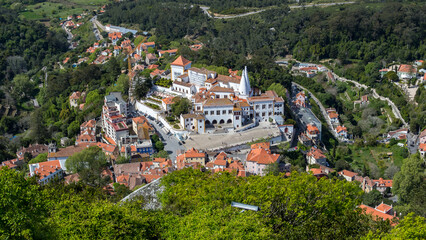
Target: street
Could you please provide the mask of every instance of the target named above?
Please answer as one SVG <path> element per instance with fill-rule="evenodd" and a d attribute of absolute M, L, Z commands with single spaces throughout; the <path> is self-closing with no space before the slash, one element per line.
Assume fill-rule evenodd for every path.
<path fill-rule="evenodd" d="M 97 40 L 98 41 L 103 39 L 102 35 L 100 33 L 97 27 L 97 16 L 95 15 L 91 20 L 90 18 L 90 22 L 92 22 L 93 26 L 93 31 Z"/>

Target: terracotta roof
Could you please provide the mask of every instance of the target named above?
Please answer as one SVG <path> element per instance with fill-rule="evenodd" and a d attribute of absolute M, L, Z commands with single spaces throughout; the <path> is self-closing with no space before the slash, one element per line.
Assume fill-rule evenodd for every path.
<path fill-rule="evenodd" d="M 371 215 L 377 220 L 378 219 L 387 220 L 391 220 L 395 217 L 394 216 L 384 213 L 366 205 L 361 204 L 359 207 L 359 208 L 364 209 L 366 214 Z"/>
<path fill-rule="evenodd" d="M 326 157 L 321 150 L 315 147 L 312 147 L 310 151 L 307 154 L 307 156 L 311 157 L 311 156 L 315 159 L 321 159 L 326 158 Z"/>
<path fill-rule="evenodd" d="M 109 144 L 98 142 L 95 144 L 104 151 L 102 152 L 112 153 L 115 149 L 116 146 Z"/>
<path fill-rule="evenodd" d="M 426 135 L 426 129 L 424 130 L 419 134 L 419 138 L 425 137 Z M 426 74 L 426 73 L 425 72 L 425 74 Z"/>
<path fill-rule="evenodd" d="M 263 142 L 259 143 L 256 143 L 251 145 L 251 149 L 261 149 L 259 148 L 263 149 L 268 150 L 270 149 L 270 142 Z"/>
<path fill-rule="evenodd" d="M 210 78 L 206 80 L 205 83 L 214 83 L 218 80 L 211 78 Z"/>
<path fill-rule="evenodd" d="M 237 78 L 224 75 L 217 74 L 219 75 L 216 78 L 216 80 L 221 82 L 226 83 L 233 82 L 231 83 L 239 84 L 240 82 L 241 81 Z"/>
<path fill-rule="evenodd" d="M 226 88 L 218 86 L 215 86 L 211 88 L 208 92 L 221 92 L 234 93 L 234 90 L 229 88 Z"/>
<path fill-rule="evenodd" d="M 146 43 L 142 43 L 142 45 L 149 46 L 155 45 L 155 42 L 144 42 Z"/>
<path fill-rule="evenodd" d="M 426 151 L 426 143 L 421 143 L 419 146 L 419 150 L 422 151 Z"/>
<path fill-rule="evenodd" d="M 386 213 L 393 209 L 393 207 L 389 205 L 385 204 L 383 202 L 375 208 L 376 210 Z"/>
<path fill-rule="evenodd" d="M 170 53 L 168 54 L 173 53 L 177 53 L 178 49 L 173 49 L 169 50 L 161 50 L 158 52 L 162 55 L 166 53 Z"/>
<path fill-rule="evenodd" d="M 81 96 L 81 94 L 78 90 L 77 92 L 73 92 L 71 96 L 68 98 L 73 99 L 79 99 Z"/>
<path fill-rule="evenodd" d="M 312 124 L 308 124 L 307 126 L 307 130 L 308 132 L 312 132 L 319 133 L 319 129 L 314 125 Z"/>
<path fill-rule="evenodd" d="M 379 180 L 371 180 L 375 183 L 380 187 L 388 187 L 392 188 L 393 182 L 393 180 L 384 180 L 383 178 L 379 178 Z"/>
<path fill-rule="evenodd" d="M 305 98 L 305 93 L 304 92 L 300 92 L 296 94 L 296 97 L 303 96 L 301 97 Z"/>
<path fill-rule="evenodd" d="M 142 124 L 148 122 L 148 121 L 145 116 L 141 116 L 133 118 L 132 117 L 132 121 L 136 124 Z"/>
<path fill-rule="evenodd" d="M 319 168 L 312 168 L 308 171 L 313 172 L 311 173 L 315 176 L 316 175 L 326 174 Z"/>
<path fill-rule="evenodd" d="M 409 73 L 416 73 L 416 68 L 410 65 L 404 64 L 400 65 L 400 66 L 398 70 L 398 72 Z"/>
<path fill-rule="evenodd" d="M 85 149 L 91 146 L 95 146 L 97 144 L 95 143 L 89 143 L 85 144 L 82 144 L 78 146 L 69 146 L 65 148 L 61 148 L 56 152 L 54 152 L 48 153 L 48 158 L 56 158 L 67 157 L 71 156 L 76 153 L 80 152 Z"/>
<path fill-rule="evenodd" d="M 173 85 L 178 85 L 186 87 L 191 87 L 192 85 L 192 84 L 179 81 L 174 80 L 176 81 L 173 82 Z"/>
<path fill-rule="evenodd" d="M 233 102 L 230 100 L 226 98 L 216 98 L 212 99 L 207 99 L 205 103 L 204 102 L 204 107 L 213 106 L 233 106 Z"/>
<path fill-rule="evenodd" d="M 172 65 L 185 66 L 191 63 L 192 62 L 186 59 L 181 56 L 179 56 L 175 61 L 170 64 Z"/>
<path fill-rule="evenodd" d="M 166 97 L 168 98 L 163 98 L 162 101 L 167 105 L 175 103 L 174 102 L 174 97 Z"/>
<path fill-rule="evenodd" d="M 278 154 L 272 154 L 268 151 L 264 149 L 252 149 L 248 155 L 247 157 L 247 161 L 256 162 L 259 164 L 270 164 L 275 162 L 279 159 L 280 155 Z"/>
<path fill-rule="evenodd" d="M 337 118 L 338 118 L 339 115 L 335 112 L 331 112 L 327 115 L 329 115 L 330 119 Z"/>
<path fill-rule="evenodd" d="M 82 126 L 79 127 L 84 128 L 92 128 L 96 127 L 96 122 L 93 118 L 92 120 L 87 121 L 80 125 Z"/>
<path fill-rule="evenodd" d="M 155 69 L 159 67 L 159 65 L 153 64 L 151 65 L 150 65 L 146 68 L 149 69 Z"/>
<path fill-rule="evenodd" d="M 227 165 L 227 161 L 222 159 L 217 159 L 214 161 L 214 165 L 225 166 Z"/>
<path fill-rule="evenodd" d="M 199 151 L 194 148 L 192 148 L 190 149 L 184 153 L 185 157 L 188 158 L 201 158 L 206 157 L 206 154 L 204 153 L 199 152 Z"/>
<path fill-rule="evenodd" d="M 347 132 L 347 128 L 343 126 L 339 126 L 336 128 L 336 132 L 339 133 L 342 131 Z"/>
<path fill-rule="evenodd" d="M 353 177 L 359 174 L 357 173 L 346 170 L 342 170 L 342 171 L 338 173 L 341 175 L 347 176 L 352 178 Z"/>

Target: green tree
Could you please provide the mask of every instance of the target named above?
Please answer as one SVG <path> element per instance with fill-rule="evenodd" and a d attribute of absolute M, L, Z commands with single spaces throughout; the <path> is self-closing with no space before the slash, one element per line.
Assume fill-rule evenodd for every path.
<path fill-rule="evenodd" d="M 45 139 L 47 136 L 47 130 L 45 125 L 44 124 L 43 114 L 41 108 L 39 108 L 34 111 L 31 116 L 31 120 L 30 127 L 31 132 L 30 135 L 32 139 L 39 143 L 43 143 Z"/>
<path fill-rule="evenodd" d="M 394 177 L 392 190 L 394 194 L 398 195 L 399 200 L 403 203 L 409 203 L 410 201 L 411 195 L 419 190 L 419 188 L 424 181 L 425 175 L 425 164 L 418 153 L 412 155 L 404 161 L 401 167 L 401 171 L 397 173 Z"/>
<path fill-rule="evenodd" d="M 68 134 L 68 138 L 69 137 L 71 138 L 76 136 L 80 131 L 80 123 L 76 120 L 72 122 L 71 123 L 68 127 L 67 130 Z"/>
<path fill-rule="evenodd" d="M 174 103 L 171 105 L 171 109 L 172 113 L 175 117 L 179 118 L 181 114 L 185 114 L 189 112 L 190 111 L 192 106 L 191 102 L 187 99 L 186 98 L 182 98 L 176 97 L 177 98 L 173 99 Z"/>
<path fill-rule="evenodd" d="M 143 79 L 139 79 L 137 80 L 132 93 L 135 98 L 139 100 L 146 97 L 147 94 L 150 90 L 152 86 L 152 82 L 151 79 L 147 78 Z"/>
<path fill-rule="evenodd" d="M 274 163 L 268 164 L 265 169 L 264 172 L 267 175 L 271 175 L 269 174 L 276 176 L 278 176 L 280 172 L 279 163 L 280 162 L 276 162 Z"/>
<path fill-rule="evenodd" d="M 169 159 L 170 157 L 167 151 L 163 150 L 160 151 L 152 155 L 153 158 L 164 158 Z"/>
<path fill-rule="evenodd" d="M 32 97 L 34 89 L 34 85 L 27 75 L 23 74 L 19 74 L 14 77 L 12 83 L 12 93 L 15 98 L 18 102 L 22 102 L 27 101 Z"/>
<path fill-rule="evenodd" d="M 155 144 L 155 149 L 156 147 L 157 151 L 161 151 L 164 150 L 164 145 L 162 141 L 157 141 Z"/>
<path fill-rule="evenodd" d="M 47 156 L 48 154 L 46 153 L 42 153 L 38 155 L 34 158 L 32 159 L 27 163 L 31 164 L 36 163 L 43 162 L 47 161 Z"/>
<path fill-rule="evenodd" d="M 73 173 L 78 173 L 80 177 L 81 181 L 90 186 L 95 186 L 100 187 L 106 185 L 110 181 L 109 176 L 103 176 L 102 173 L 108 165 L 107 159 L 101 148 L 96 146 L 92 146 L 78 153 L 76 153 L 67 159 L 66 164 L 67 170 Z"/>
<path fill-rule="evenodd" d="M 24 176 L 17 171 L 4 168 L 0 170 L 0 226 L 0 239 L 47 239 L 50 229 L 46 223 L 48 210 L 49 210 L 42 191 L 34 178 L 25 179 Z"/>
<path fill-rule="evenodd" d="M 363 204 L 373 207 L 373 208 L 380 204 L 383 200 L 383 196 L 382 195 L 379 191 L 375 190 L 373 190 L 368 193 L 365 193 L 363 197 Z"/>

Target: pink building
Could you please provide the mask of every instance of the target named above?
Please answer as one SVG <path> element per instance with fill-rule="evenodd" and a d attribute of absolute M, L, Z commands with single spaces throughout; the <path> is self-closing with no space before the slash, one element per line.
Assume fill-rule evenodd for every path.
<path fill-rule="evenodd" d="M 251 147 L 251 151 L 248 153 L 246 161 L 246 171 L 252 174 L 259 175 L 263 176 L 265 174 L 264 171 L 267 165 L 277 162 L 280 156 L 279 154 L 272 154 L 270 151 L 270 143 L 268 142 L 263 142 L 265 143 L 261 143 L 253 144 Z"/>

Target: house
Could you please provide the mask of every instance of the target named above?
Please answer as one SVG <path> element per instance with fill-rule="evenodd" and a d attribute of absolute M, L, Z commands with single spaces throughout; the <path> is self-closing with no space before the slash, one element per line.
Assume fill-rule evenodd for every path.
<path fill-rule="evenodd" d="M 165 97 L 167 98 L 163 98 L 162 101 L 162 105 L 163 109 L 167 112 L 170 112 L 171 111 L 171 107 L 174 102 L 174 97 Z"/>
<path fill-rule="evenodd" d="M 204 44 L 195 44 L 188 47 L 193 51 L 197 51 L 201 49 L 202 49 L 203 45 Z"/>
<path fill-rule="evenodd" d="M 357 174 L 359 173 L 352 172 L 348 170 L 343 170 L 340 172 L 338 172 L 338 175 L 344 177 L 347 181 L 351 182 L 355 180 L 355 176 L 359 175 Z"/>
<path fill-rule="evenodd" d="M 386 190 L 388 190 L 392 189 L 393 181 L 394 180 L 384 180 L 383 178 L 379 178 L 379 180 L 372 180 L 375 186 L 376 187 L 374 188 L 383 194 L 387 193 L 386 192 Z"/>
<path fill-rule="evenodd" d="M 178 77 L 184 74 L 184 72 L 191 68 L 191 61 L 190 61 L 186 59 L 181 56 L 179 56 L 175 61 L 171 63 L 171 74 L 172 72 L 171 80 L 175 81 Z"/>
<path fill-rule="evenodd" d="M 419 141 L 420 145 L 422 143 L 426 143 L 426 129 L 424 129 L 419 135 Z"/>
<path fill-rule="evenodd" d="M 87 121 L 80 125 L 80 133 L 76 140 L 76 145 L 80 145 L 90 143 L 95 143 L 96 141 L 96 121 L 92 119 L 92 120 Z"/>
<path fill-rule="evenodd" d="M 426 152 L 426 143 L 422 143 L 419 145 L 419 149 L 418 149 L 420 154 L 422 158 L 425 158 Z"/>
<path fill-rule="evenodd" d="M 69 98 L 70 106 L 73 107 L 78 107 L 79 105 L 79 100 L 84 103 L 85 101 L 85 94 L 84 92 L 82 93 L 78 91 L 74 92 L 73 92 Z"/>
<path fill-rule="evenodd" d="M 116 182 L 123 185 L 127 187 L 131 190 L 133 190 L 135 187 L 146 183 L 146 179 L 144 176 L 140 175 L 139 175 L 124 174 L 117 177 L 116 178 Z"/>
<path fill-rule="evenodd" d="M 296 100 L 292 102 L 298 107 L 301 108 L 301 107 L 305 108 L 306 106 L 306 97 L 304 92 L 298 92 L 296 96 Z"/>
<path fill-rule="evenodd" d="M 39 177 L 39 183 L 41 184 L 45 184 L 51 181 L 56 178 L 58 179 L 62 179 L 64 175 L 64 171 L 66 170 L 65 165 L 65 161 L 57 160 L 52 160 L 54 161 L 49 161 L 32 164 L 29 164 L 30 177 L 31 176 L 38 175 Z"/>
<path fill-rule="evenodd" d="M 23 165 L 23 161 L 18 159 L 14 159 L 10 160 L 4 161 L 0 163 L 0 170 L 2 167 L 6 167 L 6 166 L 10 169 L 17 169 L 17 167 L 21 165 L 22 163 Z"/>
<path fill-rule="evenodd" d="M 159 50 L 158 53 L 159 57 L 163 57 L 167 52 L 169 55 L 170 56 L 175 56 L 177 53 L 178 49 L 172 49 L 170 50 Z"/>
<path fill-rule="evenodd" d="M 178 169 L 182 169 L 185 167 L 190 166 L 195 163 L 202 165 L 200 166 L 205 166 L 206 164 L 207 154 L 204 152 L 200 152 L 200 151 L 193 148 L 192 148 L 181 154 L 176 157 L 177 170 Z"/>
<path fill-rule="evenodd" d="M 315 140 L 319 140 L 320 139 L 319 135 L 320 137 L 320 132 L 317 126 L 313 124 L 308 124 L 306 130 L 306 136 L 310 138 L 311 139 Z"/>
<path fill-rule="evenodd" d="M 340 126 L 337 126 L 335 130 L 338 136 L 342 138 L 346 138 L 348 137 L 348 133 L 347 128 L 342 125 L 343 126 L 338 125 Z"/>
<path fill-rule="evenodd" d="M 305 133 L 302 132 L 298 137 L 298 141 L 303 145 L 307 146 L 311 146 L 313 143 L 312 139 L 308 137 Z"/>
<path fill-rule="evenodd" d="M 150 77 L 153 79 L 157 77 L 157 76 L 161 76 L 165 71 L 166 70 L 155 69 L 154 71 L 150 73 Z"/>
<path fill-rule="evenodd" d="M 339 114 L 337 113 L 335 109 L 329 109 L 331 110 L 327 110 L 328 116 L 330 120 L 331 123 L 334 124 L 339 124 L 339 120 L 338 118 Z"/>
<path fill-rule="evenodd" d="M 108 34 L 108 37 L 111 41 L 114 46 L 115 46 L 118 40 L 122 37 L 122 33 L 120 32 L 112 32 Z"/>
<path fill-rule="evenodd" d="M 331 72 L 327 72 L 327 76 L 326 74 L 328 80 L 332 82 L 335 82 L 335 78 L 333 74 Z"/>
<path fill-rule="evenodd" d="M 137 134 L 139 139 L 145 140 L 149 140 L 150 138 L 155 132 L 154 128 L 152 126 L 146 118 L 147 117 L 141 116 L 137 117 L 132 119 L 132 126 L 133 132 Z"/>
<path fill-rule="evenodd" d="M 63 148 L 58 149 L 54 143 L 50 143 L 49 146 L 47 160 L 50 161 L 57 160 L 66 161 L 66 159 L 74 154 L 82 151 L 87 148 L 91 146 L 96 146 L 96 143 L 91 143 L 81 144 L 77 146 L 70 146 Z"/>
<path fill-rule="evenodd" d="M 146 55 L 145 61 L 147 65 L 150 65 L 155 63 L 159 60 L 158 59 L 155 55 L 156 54 L 149 53 L 147 54 Z"/>
<path fill-rule="evenodd" d="M 366 105 L 369 104 L 368 95 L 363 95 L 360 100 L 354 101 L 354 107 L 356 104 L 360 104 L 362 107 L 362 105 Z"/>
<path fill-rule="evenodd" d="M 394 211 L 393 207 L 383 203 L 382 201 L 382 203 L 374 208 L 368 206 L 363 204 L 362 204 L 358 207 L 364 210 L 366 214 L 371 215 L 372 215 L 373 219 L 377 221 L 377 220 L 381 220 L 385 221 L 387 220 L 392 221 L 395 217 L 396 219 L 396 211 Z"/>
<path fill-rule="evenodd" d="M 313 145 L 310 150 L 306 155 L 308 164 L 310 165 L 317 164 L 328 166 L 327 159 L 326 161 L 326 157 L 324 154 L 321 150 L 314 146 Z"/>
<path fill-rule="evenodd" d="M 414 63 L 415 65 L 420 66 L 424 63 L 424 60 L 416 60 Z"/>
<path fill-rule="evenodd" d="M 191 114 L 181 114 L 180 117 L 180 124 L 187 130 L 193 131 L 198 133 L 200 134 L 205 133 L 205 118 L 204 114 L 200 113 L 195 113 Z"/>
<path fill-rule="evenodd" d="M 43 144 L 30 144 L 27 148 L 23 147 L 20 150 L 16 152 L 18 159 L 23 159 L 25 155 L 25 153 L 27 153 L 31 154 L 31 157 L 34 158 L 38 156 L 39 154 L 48 152 L 48 146 Z"/>
<path fill-rule="evenodd" d="M 265 175 L 265 170 L 268 165 L 274 163 L 278 162 L 280 155 L 278 154 L 272 154 L 270 150 L 270 143 L 268 142 L 262 142 L 264 143 L 259 143 L 251 145 L 251 150 L 248 154 L 246 158 L 246 172 L 253 174 L 262 176 Z"/>
<path fill-rule="evenodd" d="M 401 64 L 397 72 L 397 74 L 400 80 L 415 78 L 417 73 L 417 69 L 411 65 L 403 64 Z"/>
<path fill-rule="evenodd" d="M 388 140 L 389 139 L 393 138 L 397 140 L 402 140 L 407 139 L 408 129 L 406 128 L 402 128 L 394 131 L 390 131 L 387 135 Z"/>

